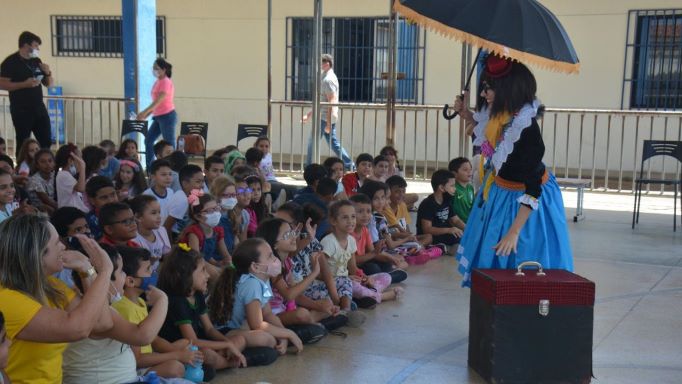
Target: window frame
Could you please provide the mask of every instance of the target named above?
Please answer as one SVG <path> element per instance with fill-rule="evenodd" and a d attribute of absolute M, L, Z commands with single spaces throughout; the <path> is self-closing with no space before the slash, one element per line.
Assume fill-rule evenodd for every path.
<path fill-rule="evenodd" d="M 52 55 L 58 57 L 118 58 L 123 58 L 123 35 L 122 16 L 92 15 L 50 15 L 51 27 Z M 167 22 L 165 16 L 156 16 L 156 35 L 157 57 L 167 57 Z M 90 23 L 90 37 L 85 34 L 69 36 L 61 32 L 63 27 L 66 23 L 72 23 L 75 27 L 79 22 L 87 29 L 86 25 Z M 71 47 L 64 48 L 65 45 L 85 45 L 85 48 Z"/>

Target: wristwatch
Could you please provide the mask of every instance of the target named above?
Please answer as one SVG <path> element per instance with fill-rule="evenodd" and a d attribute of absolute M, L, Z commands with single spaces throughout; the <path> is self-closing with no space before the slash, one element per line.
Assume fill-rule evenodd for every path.
<path fill-rule="evenodd" d="M 96 275 L 96 271 L 94 267 L 92 266 L 90 266 L 90 268 L 84 272 L 79 272 L 80 277 L 83 278 L 88 278 L 92 277 Z"/>

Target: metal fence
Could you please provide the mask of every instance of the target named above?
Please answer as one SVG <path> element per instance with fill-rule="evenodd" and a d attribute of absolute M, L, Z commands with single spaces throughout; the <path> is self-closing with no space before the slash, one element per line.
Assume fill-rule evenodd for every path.
<path fill-rule="evenodd" d="M 96 144 L 105 139 L 111 139 L 115 142 L 120 142 L 121 121 L 125 119 L 126 103 L 132 101 L 127 99 L 77 96 L 46 96 L 44 99 L 51 117 L 53 129 L 58 146 L 68 142 L 76 144 L 80 147 L 91 144 Z M 15 139 L 15 133 L 10 113 L 10 103 L 7 95 L 0 95 L 0 134 L 6 141 L 8 154 L 14 154 L 16 146 Z"/>
<path fill-rule="evenodd" d="M 540 123 L 546 148 L 544 162 L 559 177 L 582 178 L 592 180 L 592 190 L 608 190 L 632 192 L 632 181 L 640 170 L 643 139 L 682 141 L 682 112 L 636 111 L 548 108 Z M 465 134 L 459 119 L 447 121 L 440 116 L 441 106 L 425 105 L 396 105 L 396 124 L 393 137 L 393 142 L 407 178 L 418 180 L 428 179 L 433 170 L 446 167 L 450 159 L 459 156 L 472 156 L 471 140 Z M 311 107 L 310 102 L 273 101 L 273 125 L 271 133 L 274 167 L 283 172 L 302 172 L 307 143 L 311 134 L 311 124 L 301 124 L 301 118 Z M 339 120 L 336 127 L 339 139 L 352 158 L 364 152 L 376 155 L 387 142 L 385 104 L 339 103 Z M 680 163 L 670 158 L 659 157 L 646 161 L 644 170 L 647 177 L 662 178 L 680 175 Z M 335 156 L 328 144 L 323 144 L 320 151 L 322 157 Z"/>

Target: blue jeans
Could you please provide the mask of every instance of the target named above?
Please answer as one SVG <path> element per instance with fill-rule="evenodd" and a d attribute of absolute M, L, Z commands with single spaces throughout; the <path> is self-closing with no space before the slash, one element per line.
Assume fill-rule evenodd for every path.
<path fill-rule="evenodd" d="M 152 123 L 147 133 L 145 140 L 145 154 L 147 167 L 149 167 L 155 156 L 153 148 L 156 141 L 160 136 L 171 144 L 175 149 L 175 127 L 177 123 L 177 114 L 174 110 L 166 114 L 152 117 Z"/>
<path fill-rule="evenodd" d="M 322 119 L 320 130 L 321 135 L 330 146 L 337 156 L 342 159 L 344 166 L 347 170 L 351 170 L 354 165 L 346 150 L 342 147 L 341 142 L 338 140 L 335 127 L 335 123 L 332 124 L 330 133 L 325 132 L 327 122 Z M 312 164 L 312 156 L 313 138 L 312 134 L 308 141 L 306 165 Z"/>

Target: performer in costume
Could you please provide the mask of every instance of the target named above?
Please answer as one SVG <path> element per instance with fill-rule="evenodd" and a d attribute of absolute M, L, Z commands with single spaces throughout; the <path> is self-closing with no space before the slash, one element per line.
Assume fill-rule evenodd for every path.
<path fill-rule="evenodd" d="M 523 261 L 538 261 L 546 268 L 573 270 L 573 264 L 562 197 L 554 176 L 547 170 L 542 162 L 545 149 L 540 129 L 536 119 L 540 105 L 536 97 L 536 81 L 529 69 L 521 63 L 489 55 L 486 61 L 481 90 L 481 97 L 485 98 L 485 105 L 480 105 L 476 113 L 467 110 L 461 102 L 456 105 L 463 117 L 476 125 L 473 131 L 475 136 L 474 145 L 481 145 L 482 155 L 479 172 L 481 184 L 457 252 L 459 271 L 463 276 L 462 286 L 470 286 L 471 271 L 475 268 L 515 268 Z"/>

